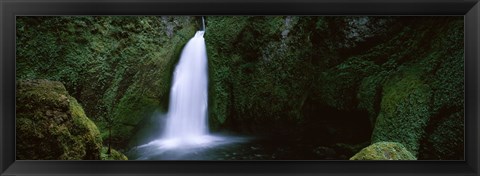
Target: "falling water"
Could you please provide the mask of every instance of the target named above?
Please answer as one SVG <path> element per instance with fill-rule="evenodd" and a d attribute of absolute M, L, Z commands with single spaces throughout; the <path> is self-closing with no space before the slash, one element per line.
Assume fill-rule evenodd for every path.
<path fill-rule="evenodd" d="M 197 156 L 199 152 L 203 152 L 216 146 L 234 143 L 243 142 L 244 138 L 222 136 L 209 134 L 207 108 L 208 110 L 208 69 L 206 47 L 204 36 L 205 31 L 197 31 L 195 35 L 185 46 L 181 54 L 180 59 L 175 69 L 173 77 L 173 82 L 170 93 L 169 109 L 166 118 L 165 129 L 162 134 L 158 139 L 137 147 L 133 150 L 138 159 L 204 159 L 209 156 Z M 183 158 L 186 157 L 192 157 L 193 153 L 195 158 Z"/>
<path fill-rule="evenodd" d="M 180 59 L 175 69 L 173 77 L 173 82 L 170 94 L 169 110 L 166 116 L 167 118 L 165 130 L 160 138 L 147 144 L 138 147 L 142 147 L 156 146 L 163 152 L 170 149 L 189 148 L 212 146 L 211 142 L 216 142 L 223 141 L 221 137 L 210 135 L 208 129 L 208 119 L 207 115 L 208 101 L 208 70 L 206 48 L 204 37 L 204 31 L 197 31 L 195 35 L 185 46 L 181 54 Z"/>
<path fill-rule="evenodd" d="M 203 16 L 202 17 L 202 25 L 203 29 L 202 27 L 203 31 L 206 31 L 205 26 L 205 20 Z"/>
<path fill-rule="evenodd" d="M 194 37 L 188 42 L 183 50 L 178 64 L 174 72 L 173 85 L 171 89 L 169 109 L 168 113 L 165 133 L 163 137 L 165 139 L 170 139 L 180 143 L 193 143 L 204 142 L 206 141 L 200 141 L 208 135 L 207 114 L 207 105 L 208 101 L 207 88 L 208 84 L 207 63 L 207 58 L 205 42 L 203 36 L 205 31 L 197 31 Z"/>

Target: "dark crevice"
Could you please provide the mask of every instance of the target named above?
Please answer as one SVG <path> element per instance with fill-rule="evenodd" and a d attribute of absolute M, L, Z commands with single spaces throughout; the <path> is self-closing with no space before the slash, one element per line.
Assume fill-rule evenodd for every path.
<path fill-rule="evenodd" d="M 304 140 L 311 140 L 315 143 L 329 146 L 338 143 L 343 143 L 356 144 L 369 141 L 372 133 L 372 128 L 367 111 L 353 110 L 339 110 L 335 108 L 323 105 L 319 105 L 314 103 L 305 103 L 311 106 L 304 107 L 303 111 L 305 116 L 304 127 L 302 131 Z"/>

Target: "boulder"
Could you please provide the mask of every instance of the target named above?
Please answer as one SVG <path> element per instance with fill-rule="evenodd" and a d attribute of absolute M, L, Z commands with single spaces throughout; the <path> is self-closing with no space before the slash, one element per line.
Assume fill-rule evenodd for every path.
<path fill-rule="evenodd" d="M 16 109 L 16 155 L 19 160 L 99 160 L 102 144 L 100 133 L 96 126 L 85 114 L 82 108 L 75 98 L 71 97 L 66 90 L 63 84 L 59 82 L 46 80 L 17 80 Z"/>
<path fill-rule="evenodd" d="M 351 156 L 350 160 L 416 160 L 415 156 L 405 148 L 405 146 L 399 143 L 393 142 L 377 142 L 363 149 L 352 157 Z"/>

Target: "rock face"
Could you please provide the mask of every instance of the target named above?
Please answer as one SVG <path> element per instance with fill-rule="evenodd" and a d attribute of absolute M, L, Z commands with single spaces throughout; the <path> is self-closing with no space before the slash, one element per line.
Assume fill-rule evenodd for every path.
<path fill-rule="evenodd" d="M 352 157 L 351 156 L 350 160 L 416 160 L 416 159 L 413 154 L 408 151 L 402 144 L 394 142 L 379 142 L 371 145 L 363 149 Z"/>
<path fill-rule="evenodd" d="M 422 55 L 419 51 L 410 53 L 413 62 L 400 66 L 396 72 L 392 72 L 388 79 L 383 84 L 378 114 L 372 136 L 372 142 L 389 141 L 402 143 L 413 154 L 420 159 L 463 159 L 463 145 L 464 141 L 463 132 L 464 116 L 463 109 L 464 100 L 463 63 L 463 41 L 461 32 L 463 28 L 462 21 L 457 20 L 448 22 L 448 27 L 433 28 L 425 32 L 424 38 L 431 34 L 435 34 L 431 41 L 431 47 L 422 47 L 427 50 Z M 446 145 L 447 141 L 455 141 Z M 432 21 L 425 21 L 431 24 Z"/>
<path fill-rule="evenodd" d="M 96 126 L 85 114 L 82 108 L 75 99 L 69 95 L 62 83 L 54 81 L 42 80 L 26 80 L 17 82 L 16 137 L 16 155 L 19 160 L 25 159 L 32 160 L 99 160 L 102 144 L 100 133 Z"/>
<path fill-rule="evenodd" d="M 125 149 L 131 136 L 138 131 L 138 124 L 158 109 L 168 109 L 169 92 L 172 74 L 184 44 L 192 37 L 199 28 L 199 20 L 188 16 L 147 16 L 143 17 L 137 16 L 85 16 L 81 17 L 22 17 L 18 19 L 17 60 L 17 79 L 39 79 L 60 80 L 65 86 L 68 92 L 80 102 L 89 118 L 93 120 L 101 131 L 103 141 L 111 141 L 111 146 L 120 149 Z M 108 133 L 111 126 L 112 135 Z"/>
<path fill-rule="evenodd" d="M 307 141 L 324 146 L 334 145 L 340 143 L 373 143 L 387 141 L 400 143 L 418 159 L 463 159 L 463 137 L 464 71 L 463 19 L 454 17 L 443 18 L 433 17 L 393 17 L 257 17 L 208 17 L 206 40 L 209 59 L 210 85 L 209 104 L 210 126 L 213 130 L 222 129 L 234 130 L 243 133 L 262 134 Z"/>
<path fill-rule="evenodd" d="M 421 139 L 425 132 L 425 128 L 429 119 L 431 111 L 429 105 L 431 94 L 430 88 L 413 75 L 403 75 L 400 80 L 392 79 L 392 82 L 387 84 L 384 88 L 384 94 L 382 99 L 381 110 L 376 122 L 372 138 L 372 142 L 391 141 L 400 142 L 415 155 L 417 154 Z"/>
<path fill-rule="evenodd" d="M 304 141 L 320 146 L 334 146 L 338 144 L 367 144 L 357 149 L 372 143 L 387 141 L 400 143 L 418 159 L 463 159 L 464 137 L 464 17 L 312 17 L 270 16 L 266 17 L 244 16 L 208 16 L 206 20 L 206 39 L 209 64 L 209 126 L 212 131 L 226 130 L 240 133 L 287 138 L 293 141 Z M 104 141 L 109 138 L 108 127 L 112 127 L 111 140 L 112 146 L 123 151 L 132 136 L 142 130 L 159 131 L 155 128 L 147 128 L 154 111 L 167 109 L 173 69 L 184 45 L 198 28 L 199 19 L 184 16 L 172 17 L 152 17 L 22 17 L 17 19 L 17 79 L 44 79 L 61 80 L 68 91 L 84 105 L 86 113 L 98 126 Z M 28 130 L 38 140 L 44 140 L 47 129 L 56 132 L 69 127 L 69 98 L 66 90 L 47 84 L 41 86 L 66 96 L 52 95 L 52 91 L 35 93 L 48 98 L 31 101 L 26 94 L 19 98 L 19 109 L 18 130 Z M 32 151 L 36 146 L 23 145 L 25 151 Z M 52 118 L 52 124 L 37 119 Z M 36 109 L 46 109 L 37 115 Z M 51 124 L 55 125 L 52 129 L 47 128 Z"/>

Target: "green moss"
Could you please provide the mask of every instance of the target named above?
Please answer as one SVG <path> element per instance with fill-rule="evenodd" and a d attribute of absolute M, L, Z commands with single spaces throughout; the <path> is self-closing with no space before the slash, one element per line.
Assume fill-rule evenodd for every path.
<path fill-rule="evenodd" d="M 371 104 L 371 100 L 365 100 L 367 98 L 372 98 L 371 95 L 359 97 L 357 94 L 359 87 L 365 77 L 371 75 L 376 75 L 380 71 L 380 67 L 371 61 L 361 58 L 352 57 L 335 67 L 324 72 L 319 76 L 316 89 L 318 98 L 327 105 L 342 110 L 351 110 L 356 109 L 358 103 L 357 99 L 363 100 L 362 102 L 368 101 Z M 375 79 L 373 83 L 378 83 Z M 371 86 L 371 84 L 367 86 Z"/>
<path fill-rule="evenodd" d="M 433 118 L 431 123 L 427 128 L 427 135 L 424 137 L 420 152 L 419 158 L 423 159 L 434 160 L 464 160 L 464 148 L 465 144 L 464 137 L 464 112 L 462 111 L 455 112 L 448 115 L 444 115 L 450 113 L 447 111 L 442 111 L 441 117 L 437 116 Z"/>
<path fill-rule="evenodd" d="M 17 115 L 16 121 L 17 159 L 71 160 L 76 160 L 89 159 L 94 160 L 100 158 L 100 151 L 102 143 L 99 132 L 95 124 L 89 119 L 85 115 L 82 108 L 73 97 L 70 97 L 63 85 L 59 82 L 44 80 L 19 80 L 17 83 L 17 107 L 16 111 Z"/>
<path fill-rule="evenodd" d="M 370 121 L 373 127 L 377 117 L 380 110 L 380 105 L 382 97 L 382 87 L 385 82 L 390 75 L 390 73 L 386 71 L 381 71 L 364 78 L 360 84 L 359 89 L 357 95 L 358 101 L 359 99 L 358 108 L 368 111 Z"/>
<path fill-rule="evenodd" d="M 206 26 L 208 32 L 205 33 L 205 37 L 207 44 L 207 48 L 213 49 L 213 46 L 215 46 L 214 48 L 219 50 L 223 50 L 230 47 L 233 42 L 238 38 L 239 33 L 243 30 L 247 23 L 247 21 L 250 17 L 239 16 L 229 17 L 223 16 L 225 17 L 219 16 L 211 16 L 207 18 L 208 25 Z"/>
<path fill-rule="evenodd" d="M 182 16 L 168 17 L 147 16 L 129 17 L 100 17 L 87 16 L 83 17 L 17 17 L 19 23 L 17 60 L 18 62 L 17 79 L 45 79 L 63 81 L 67 90 L 85 107 L 85 113 L 100 125 L 102 133 L 108 130 L 108 122 L 119 122 L 114 124 L 115 130 L 123 134 L 132 133 L 136 122 L 140 121 L 145 113 L 151 112 L 152 106 L 164 110 L 168 107 L 169 92 L 173 70 L 182 47 L 198 28 L 193 17 Z M 119 148 L 128 141 L 129 135 L 117 136 Z M 120 114 L 119 119 L 115 119 L 117 114 Z"/>
<path fill-rule="evenodd" d="M 372 142 L 389 141 L 398 142 L 404 144 L 407 149 L 412 152 L 412 154 L 417 155 L 420 140 L 423 136 L 425 132 L 425 128 L 431 115 L 430 103 L 432 97 L 432 93 L 428 85 L 424 84 L 417 74 L 415 69 L 408 71 L 389 80 L 385 85 L 383 89 L 383 95 L 381 103 L 381 107 L 374 129 L 372 136 Z"/>
<path fill-rule="evenodd" d="M 114 140 L 114 146 L 121 147 L 125 147 L 135 131 L 138 123 L 144 119 L 149 117 L 154 111 L 160 109 L 164 110 L 168 109 L 169 92 L 173 74 L 174 67 L 179 58 L 182 47 L 195 32 L 194 26 L 189 26 L 180 30 L 173 34 L 171 44 L 165 46 L 164 50 L 159 54 L 158 58 L 154 58 L 146 63 L 142 64 L 142 70 L 135 75 L 137 79 L 131 82 L 121 96 L 109 95 L 117 93 L 113 87 L 112 91 L 107 91 L 104 97 L 105 102 L 113 102 L 105 104 L 111 104 L 110 117 L 112 121 L 112 137 Z M 110 135 L 108 132 L 108 122 L 103 124 L 104 128 L 103 139 L 106 140 Z M 120 99 L 112 100 L 108 97 L 116 97 Z"/>
<path fill-rule="evenodd" d="M 98 153 L 100 152 L 102 145 L 102 139 L 99 131 L 97 127 L 94 122 L 87 117 L 83 109 L 76 99 L 70 96 L 70 111 L 72 115 L 73 121 L 73 127 L 70 132 L 74 135 L 79 135 L 77 140 L 85 142 L 86 149 L 86 157 L 82 159 L 94 160 L 99 158 Z"/>
<path fill-rule="evenodd" d="M 136 92 L 135 88 L 133 88 L 124 95 L 116 107 L 114 112 L 112 115 L 112 137 L 115 143 L 114 146 L 119 145 L 124 146 L 133 135 L 135 129 L 137 124 L 144 118 L 149 117 L 155 110 L 159 108 L 158 100 L 153 99 L 142 96 L 140 93 Z M 105 127 L 103 138 L 106 142 L 109 135 L 108 126 Z"/>
<path fill-rule="evenodd" d="M 350 160 L 416 160 L 416 157 L 406 149 L 406 147 L 400 143 L 394 142 L 377 142 L 363 149 L 352 157 L 351 156 Z"/>
<path fill-rule="evenodd" d="M 112 130 L 113 146 L 122 148 L 126 146 L 128 142 L 135 132 L 137 124 L 144 119 L 149 117 L 155 110 L 159 109 L 166 110 L 168 106 L 169 93 L 174 67 L 180 56 L 181 48 L 195 32 L 195 26 L 191 24 L 186 24 L 172 33 L 169 40 L 165 42 L 161 49 L 154 51 L 154 55 L 144 58 L 145 62 L 137 65 L 138 70 L 135 75 L 129 78 L 132 81 L 125 81 L 125 77 L 121 75 L 117 76 L 116 80 L 109 90 L 105 92 L 103 99 L 104 104 L 108 106 L 109 112 L 107 116 L 107 122 L 102 123 L 103 131 L 102 137 L 105 141 L 110 136 L 108 126 L 110 125 L 108 121 L 111 120 Z"/>
<path fill-rule="evenodd" d="M 17 85 L 17 91 L 22 92 L 23 95 L 21 97 L 17 98 L 17 102 L 29 102 L 28 104 L 24 104 L 22 107 L 28 108 L 26 109 L 20 109 L 23 110 L 27 110 L 30 108 L 35 108 L 38 106 L 54 108 L 62 109 L 63 110 L 68 109 L 68 97 L 66 96 L 67 92 L 61 82 L 53 82 L 46 80 L 34 80 L 30 81 L 19 82 Z"/>
<path fill-rule="evenodd" d="M 352 144 L 340 143 L 336 143 L 334 146 L 335 150 L 337 153 L 341 153 L 345 155 L 346 156 L 352 156 L 359 152 L 364 148 L 370 145 L 370 142 L 368 141 L 363 143 L 357 144 Z"/>
<path fill-rule="evenodd" d="M 368 112 L 371 124 L 375 126 L 373 141 L 399 141 L 414 154 L 418 153 L 419 146 L 424 145 L 427 150 L 445 155 L 455 147 L 442 148 L 438 146 L 448 140 L 440 136 L 457 136 L 461 121 L 446 118 L 453 113 L 462 111 L 464 102 L 463 61 L 463 17 L 371 18 L 366 27 L 381 33 L 370 38 L 360 37 L 362 41 L 346 36 L 351 28 L 344 17 L 290 17 L 274 16 L 268 17 L 236 16 L 232 17 L 210 16 L 206 18 L 206 38 L 209 67 L 209 117 L 211 130 L 225 129 L 245 133 L 251 132 L 256 134 L 267 133 L 279 136 L 319 136 L 315 134 L 299 134 L 307 125 L 314 130 L 322 125 L 308 124 L 311 117 L 316 122 L 327 121 L 338 117 L 315 114 L 319 106 L 331 108 L 335 111 Z M 47 138 L 43 130 L 51 124 L 37 121 L 46 117 L 53 118 L 54 125 L 65 124 L 51 129 L 54 134 L 73 144 L 77 135 L 66 136 L 65 129 L 71 129 L 70 134 L 97 136 L 85 133 L 91 126 L 88 121 L 78 119 L 74 122 L 68 120 L 69 96 L 62 96 L 68 90 L 85 109 L 85 113 L 99 125 L 103 140 L 109 137 L 109 126 L 112 126 L 113 146 L 118 149 L 124 149 L 130 137 L 140 128 L 138 124 L 155 110 L 167 111 L 173 70 L 184 45 L 198 28 L 197 19 L 185 16 L 173 17 L 17 17 L 17 79 L 46 79 L 62 81 L 67 89 L 54 83 L 38 84 L 54 91 L 45 91 L 19 87 L 25 96 L 17 97 L 18 102 L 29 102 L 17 107 L 19 131 L 28 131 L 39 140 Z M 78 149 L 70 149 L 73 153 L 64 156 L 82 155 L 83 149 L 80 144 Z M 60 151 L 70 147 L 58 145 L 48 152 Z M 387 19 L 387 29 L 375 23 Z M 71 113 L 84 117 L 83 113 L 74 107 Z M 49 111 L 28 111 L 39 107 Z M 331 131 L 342 131 L 331 126 Z M 68 128 L 73 125 L 82 127 Z M 451 134 L 444 131 L 456 131 Z"/>
<path fill-rule="evenodd" d="M 463 112 L 458 112 L 447 118 L 440 121 L 435 129 L 428 139 L 433 146 L 433 153 L 437 159 L 450 160 L 448 159 L 455 160 L 461 160 L 465 158 L 463 157 L 464 151 L 464 118 L 463 120 L 464 115 Z"/>
<path fill-rule="evenodd" d="M 108 147 L 103 147 L 102 149 L 101 156 L 101 160 L 128 160 L 128 158 L 122 153 L 121 153 L 114 149 L 111 149 L 111 153 L 109 155 L 108 152 Z"/>
<path fill-rule="evenodd" d="M 464 53 L 463 50 L 457 50 L 457 51 L 446 53 L 436 59 L 444 60 L 439 66 L 431 80 L 433 80 L 431 84 L 434 91 L 434 102 L 433 107 L 435 112 L 437 112 L 443 108 L 450 108 L 462 109 L 464 105 L 464 90 L 465 86 L 464 77 L 464 56 L 463 58 Z"/>
<path fill-rule="evenodd" d="M 235 62 L 229 62 L 230 60 L 238 62 L 240 56 L 230 56 L 232 46 L 235 45 L 234 41 L 238 38 L 240 33 L 245 27 L 249 18 L 250 17 L 243 17 L 239 16 L 235 17 L 227 17 L 214 16 L 206 18 L 208 22 L 205 36 L 209 67 L 209 123 L 212 128 L 217 129 L 219 125 L 224 123 L 228 114 L 228 102 L 231 95 L 231 90 L 229 90 L 229 84 L 231 84 L 231 65 L 235 64 Z"/>
<path fill-rule="evenodd" d="M 441 158 L 438 154 L 445 154 L 443 158 L 451 158 L 451 155 L 436 150 L 432 145 L 441 146 L 434 143 L 449 140 L 450 138 L 443 138 L 439 135 L 435 135 L 438 140 L 429 142 L 425 138 L 432 139 L 433 128 L 437 128 L 439 118 L 444 118 L 452 112 L 461 111 L 464 103 L 463 60 L 463 24 L 463 20 L 452 18 L 443 23 L 436 23 L 433 19 L 425 20 L 425 23 L 432 24 L 432 28 L 420 25 L 415 27 L 415 31 L 429 31 L 413 35 L 413 39 L 405 40 L 400 40 L 396 42 L 407 42 L 409 46 L 419 47 L 411 49 L 408 53 L 397 52 L 389 57 L 394 57 L 383 64 L 384 71 L 368 77 L 363 80 L 358 96 L 360 101 L 359 108 L 367 109 L 372 119 L 376 119 L 375 129 L 372 137 L 372 141 L 394 141 L 403 143 L 413 154 L 424 159 L 436 159 Z M 444 128 L 445 131 L 457 131 L 463 129 L 459 120 L 457 125 Z M 409 34 L 413 31 L 406 30 L 401 32 L 402 38 L 407 39 L 405 35 Z M 393 48 L 390 44 L 386 43 L 373 48 L 378 49 L 389 46 Z M 373 50 L 366 54 L 372 56 L 379 53 Z M 455 142 L 456 148 L 461 147 L 461 142 Z M 447 150 L 453 152 L 455 147 L 449 146 Z M 418 155 L 417 152 L 434 154 Z M 431 42 L 424 42 L 427 37 Z M 458 152 L 452 155 L 459 156 Z"/>
<path fill-rule="evenodd" d="M 207 49 L 209 60 L 209 79 L 210 87 L 209 108 L 210 126 L 217 130 L 220 126 L 248 132 L 257 131 L 278 131 L 289 133 L 289 129 L 280 130 L 284 124 L 295 124 L 301 120 L 301 108 L 308 95 L 308 91 L 297 91 L 310 89 L 314 74 L 310 74 L 313 68 L 310 64 L 311 45 L 307 30 L 302 31 L 305 23 L 300 21 L 298 17 L 275 17 L 260 17 L 208 18 L 207 32 L 205 38 L 207 42 Z M 271 128 L 266 128 L 260 124 L 271 126 Z"/>

